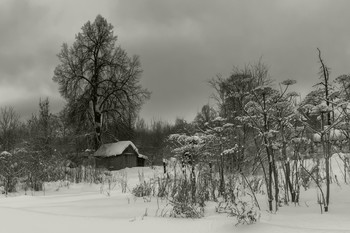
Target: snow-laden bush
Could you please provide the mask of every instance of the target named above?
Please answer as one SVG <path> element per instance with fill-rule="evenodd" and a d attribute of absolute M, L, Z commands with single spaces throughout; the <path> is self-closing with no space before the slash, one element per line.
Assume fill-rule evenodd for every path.
<path fill-rule="evenodd" d="M 236 225 L 243 224 L 253 224 L 259 221 L 260 217 L 260 212 L 253 200 L 241 200 L 237 198 L 235 200 L 231 200 L 228 202 L 219 202 L 219 203 L 216 209 L 218 213 L 227 213 L 229 216 L 234 217 L 238 220 L 237 221 Z"/>
<path fill-rule="evenodd" d="M 241 224 L 252 224 L 257 222 L 260 218 L 260 212 L 252 202 L 248 202 L 240 200 L 238 200 L 238 201 L 230 206 L 230 211 L 229 216 L 236 217 L 237 221 L 236 225 Z"/>
<path fill-rule="evenodd" d="M 171 179 L 167 177 L 163 178 L 157 177 L 157 196 L 161 198 L 167 197 L 171 183 Z"/>
<path fill-rule="evenodd" d="M 231 177 L 226 185 L 226 189 L 224 195 L 224 199 L 217 204 L 216 211 L 220 213 L 227 213 L 228 215 L 237 219 L 236 225 L 243 224 L 247 224 L 247 225 L 255 223 L 260 219 L 260 211 L 258 206 L 251 193 L 252 189 L 248 192 L 244 187 L 241 180 L 235 179 Z"/>
<path fill-rule="evenodd" d="M 132 194 L 137 197 L 143 197 L 150 196 L 152 193 L 152 187 L 150 182 L 148 182 L 144 181 L 144 182 L 137 185 L 132 190 Z"/>
<path fill-rule="evenodd" d="M 172 208 L 170 212 L 170 217 L 181 218 L 199 218 L 203 217 L 204 211 L 204 200 L 196 200 L 196 199 L 193 194 L 193 189 L 195 188 L 192 183 L 185 179 L 181 179 L 178 183 L 178 185 L 173 187 L 176 191 L 173 196 L 169 198 L 169 204 L 170 204 Z"/>
<path fill-rule="evenodd" d="M 119 183 L 118 177 L 114 174 L 112 172 L 104 170 L 102 177 L 102 181 L 100 184 L 100 193 L 102 194 L 106 194 L 107 196 L 111 196 L 111 192 L 116 188 L 118 183 Z M 124 192 L 123 190 L 122 188 L 122 192 Z"/>
<path fill-rule="evenodd" d="M 10 153 L 6 151 L 4 151 L 0 153 L 0 178 L 3 183 L 4 189 L 6 195 L 10 192 L 15 192 L 16 190 L 16 186 L 18 179 L 21 175 L 23 169 L 21 169 L 20 162 L 20 158 L 18 154 Z"/>

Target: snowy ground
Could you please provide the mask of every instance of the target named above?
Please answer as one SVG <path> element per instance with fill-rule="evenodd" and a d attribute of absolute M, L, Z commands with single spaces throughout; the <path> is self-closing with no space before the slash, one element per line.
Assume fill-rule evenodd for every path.
<path fill-rule="evenodd" d="M 350 232 L 350 186 L 343 184 L 339 186 L 335 184 L 332 186 L 330 212 L 320 215 L 320 206 L 316 203 L 317 189 L 311 189 L 301 194 L 300 206 L 283 206 L 277 214 L 266 213 L 267 204 L 264 197 L 260 197 L 260 204 L 264 210 L 259 224 L 235 226 L 235 219 L 223 214 L 216 214 L 214 203 L 207 205 L 205 217 L 201 219 L 182 219 L 164 218 L 159 216 L 165 205 L 165 201 L 157 203 L 157 199 L 153 197 L 149 203 L 141 198 L 134 198 L 129 192 L 121 194 L 121 188 L 117 185 L 108 196 L 106 186 L 101 190 L 101 185 L 92 184 L 74 184 L 69 187 L 62 187 L 57 190 L 58 183 L 47 185 L 47 190 L 44 197 L 43 192 L 30 193 L 13 197 L 0 197 L 0 217 L 1 221 L 0 232 L 9 233 L 13 232 L 20 233 L 82 232 L 86 233 L 107 232 L 150 232 L 155 233 L 159 232 L 166 233 L 177 232 L 256 232 L 263 233 L 284 232 L 288 233 L 301 232 Z M 142 168 L 126 169 L 128 176 L 128 186 L 132 188 L 138 181 L 138 170 Z M 154 176 L 154 170 L 143 168 L 146 179 Z"/>

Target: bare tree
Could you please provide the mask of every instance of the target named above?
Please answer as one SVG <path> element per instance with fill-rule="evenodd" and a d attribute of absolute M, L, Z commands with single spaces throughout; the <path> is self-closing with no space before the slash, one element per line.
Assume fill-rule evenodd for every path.
<path fill-rule="evenodd" d="M 82 27 L 82 31 L 76 35 L 76 40 L 70 48 L 65 42 L 63 45 L 61 51 L 58 55 L 60 63 L 55 70 L 53 80 L 59 84 L 59 89 L 61 94 L 68 102 L 69 108 L 74 115 L 91 122 L 95 133 L 95 148 L 98 148 L 101 143 L 101 131 L 104 118 L 111 114 L 117 115 L 120 117 L 129 116 L 129 112 L 137 112 L 145 99 L 149 98 L 150 93 L 139 84 L 140 76 L 142 72 L 138 56 L 129 57 L 121 47 L 116 45 L 117 38 L 113 33 L 113 26 L 106 21 L 101 15 L 98 15 L 93 23 L 89 21 Z"/>
<path fill-rule="evenodd" d="M 329 90 L 330 92 L 329 77 L 329 69 L 325 64 L 321 56 L 321 52 L 319 48 L 317 48 L 319 61 L 321 65 L 320 70 L 320 77 L 322 81 L 321 81 L 320 85 L 323 85 L 324 89 L 324 92 L 327 109 L 327 116 L 326 123 L 327 127 L 331 127 L 331 111 L 329 111 L 330 105 L 330 100 L 329 96 L 330 96 Z M 321 135 L 321 139 L 323 146 L 325 160 L 326 172 L 326 195 L 325 212 L 328 212 L 329 201 L 330 197 L 330 166 L 329 162 L 331 155 L 330 146 L 331 148 L 329 137 L 329 131 L 328 129 L 326 134 L 322 133 Z M 322 120 L 323 118 L 323 114 L 321 114 Z M 321 130 L 324 131 L 324 129 Z"/>

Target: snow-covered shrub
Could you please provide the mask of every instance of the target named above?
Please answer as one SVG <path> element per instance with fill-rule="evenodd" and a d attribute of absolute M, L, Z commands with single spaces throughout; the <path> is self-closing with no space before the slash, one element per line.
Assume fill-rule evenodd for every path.
<path fill-rule="evenodd" d="M 260 220 L 260 212 L 255 204 L 253 200 L 248 201 L 246 200 L 241 200 L 237 198 L 238 199 L 232 200 L 229 202 L 219 202 L 218 206 L 216 208 L 217 212 L 222 213 L 226 213 L 230 216 L 232 217 L 236 217 L 237 221 L 236 225 L 243 224 L 253 224 Z"/>
<path fill-rule="evenodd" d="M 166 178 L 162 178 L 158 177 L 157 180 L 157 196 L 161 198 L 163 198 L 167 196 L 168 194 L 168 190 L 171 183 L 171 179 L 167 177 Z"/>
<path fill-rule="evenodd" d="M 231 216 L 236 217 L 237 221 L 236 225 L 241 224 L 253 224 L 257 222 L 260 218 L 260 213 L 258 209 L 256 208 L 254 204 L 245 201 L 239 200 L 238 202 L 233 205 L 230 206 L 231 213 L 228 214 Z"/>
<path fill-rule="evenodd" d="M 173 189 L 177 189 L 173 196 L 169 198 L 169 202 L 172 207 L 171 211 L 170 212 L 170 217 L 173 217 L 178 218 L 176 217 L 185 218 L 199 218 L 203 217 L 204 209 L 204 201 L 196 200 L 193 195 L 193 188 L 194 188 L 192 183 L 185 179 L 181 179 Z"/>
<path fill-rule="evenodd" d="M 170 217 L 179 218 L 199 218 L 203 217 L 204 209 L 198 205 L 191 203 L 192 204 L 187 204 L 184 202 L 178 202 L 173 200 L 170 202 L 172 206 L 172 210 L 170 212 Z"/>
<path fill-rule="evenodd" d="M 121 171 L 116 174 L 116 182 L 119 183 L 120 186 L 122 190 L 122 193 L 126 193 L 126 192 L 128 188 L 128 181 L 127 172 L 124 170 Z"/>
<path fill-rule="evenodd" d="M 215 173 L 211 171 L 210 167 L 206 166 L 208 165 L 199 164 L 198 171 L 196 186 L 196 195 L 197 199 L 203 201 L 201 202 L 210 201 L 217 201 L 217 197 L 216 193 L 218 192 L 219 188 L 219 181 L 215 175 Z"/>
<path fill-rule="evenodd" d="M 0 153 L 0 177 L 2 182 L 5 189 L 5 192 L 6 196 L 9 192 L 13 192 L 16 191 L 16 186 L 18 179 L 21 175 L 21 171 L 22 171 L 20 164 L 21 161 L 19 155 L 14 153 L 10 153 L 6 151 L 4 151 Z"/>
<path fill-rule="evenodd" d="M 132 194 L 137 197 L 143 197 L 150 196 L 152 193 L 152 187 L 150 182 L 148 182 L 144 181 L 144 182 L 139 184 L 135 187 L 132 190 Z"/>
<path fill-rule="evenodd" d="M 94 167 L 90 166 L 89 166 L 87 167 L 86 168 L 87 174 L 85 182 L 92 183 L 96 183 L 94 184 L 101 183 L 102 169 L 98 169 Z"/>
<path fill-rule="evenodd" d="M 220 213 L 227 213 L 228 215 L 237 219 L 236 225 L 243 224 L 252 224 L 257 222 L 260 218 L 260 212 L 258 207 L 252 195 L 247 191 L 239 180 L 228 179 L 232 181 L 228 184 L 226 184 L 226 188 L 224 198 L 221 202 L 219 202 L 217 208 L 216 206 L 216 211 Z"/>
<path fill-rule="evenodd" d="M 93 167 L 89 165 L 88 166 L 70 167 L 68 166 L 69 164 L 66 165 L 61 168 L 63 174 L 61 178 L 67 180 L 72 183 L 76 183 L 83 182 L 99 184 L 97 183 L 103 183 L 104 181 L 106 171 L 105 169 L 97 168 Z"/>
<path fill-rule="evenodd" d="M 104 172 L 101 184 L 100 191 L 101 193 L 105 193 L 109 196 L 111 195 L 111 191 L 116 187 L 118 182 L 117 178 L 114 174 L 109 171 L 104 171 Z"/>

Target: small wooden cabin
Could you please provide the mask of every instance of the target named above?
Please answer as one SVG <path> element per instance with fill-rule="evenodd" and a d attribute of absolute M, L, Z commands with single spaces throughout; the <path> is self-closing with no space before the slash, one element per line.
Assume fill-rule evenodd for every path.
<path fill-rule="evenodd" d="M 145 161 L 147 157 L 139 153 L 135 145 L 130 141 L 120 141 L 115 143 L 103 144 L 94 154 L 97 169 L 98 168 L 105 168 L 109 170 L 119 170 L 128 167 L 141 167 L 145 166 Z"/>

